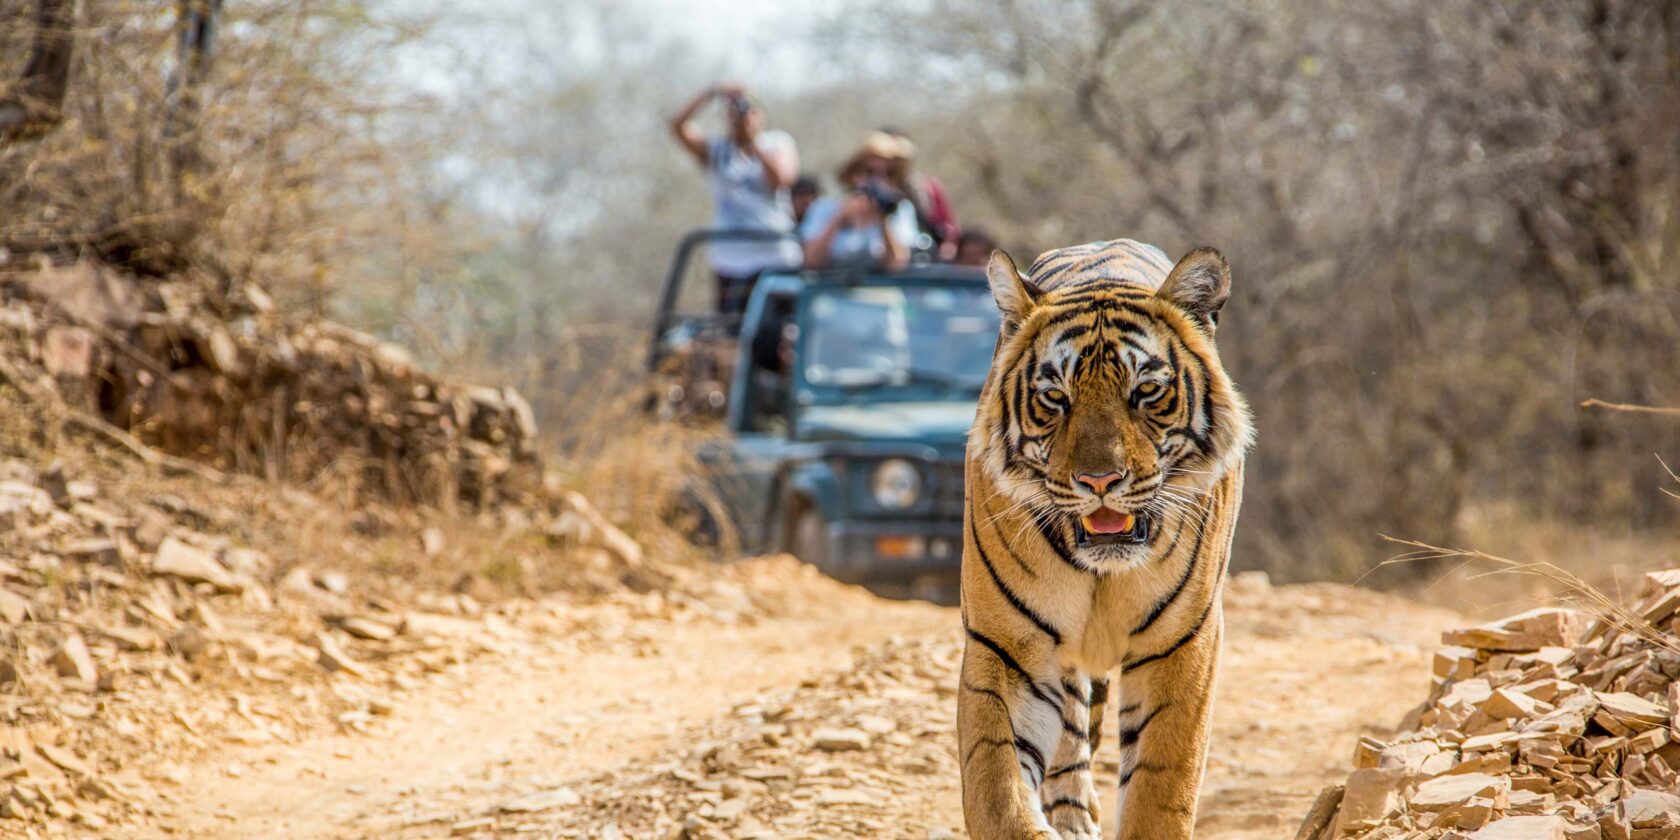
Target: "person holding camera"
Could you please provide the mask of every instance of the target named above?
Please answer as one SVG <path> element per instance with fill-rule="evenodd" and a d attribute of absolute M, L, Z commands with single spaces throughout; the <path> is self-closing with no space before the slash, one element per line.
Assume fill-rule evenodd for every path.
<path fill-rule="evenodd" d="M 677 141 L 706 169 L 713 197 L 715 228 L 727 230 L 791 233 L 795 230 L 788 189 L 798 177 L 799 163 L 794 139 L 785 132 L 764 130 L 764 110 L 740 84 L 716 84 L 700 92 L 670 120 L 670 130 Z M 727 314 L 742 314 L 755 281 L 765 270 L 798 266 L 801 260 L 800 248 L 793 241 L 768 239 L 760 241 L 719 239 L 710 243 L 707 250 L 717 279 L 717 311 Z M 711 100 L 719 99 L 726 105 L 728 132 L 722 135 L 706 139 L 693 117 Z"/>
<path fill-rule="evenodd" d="M 908 265 L 911 247 L 919 235 L 914 208 L 894 178 L 895 161 L 905 159 L 901 141 L 882 132 L 872 132 L 836 175 L 844 190 L 843 195 L 822 198 L 812 204 L 800 226 L 807 269 L 846 265 L 865 265 L 893 271 Z"/>

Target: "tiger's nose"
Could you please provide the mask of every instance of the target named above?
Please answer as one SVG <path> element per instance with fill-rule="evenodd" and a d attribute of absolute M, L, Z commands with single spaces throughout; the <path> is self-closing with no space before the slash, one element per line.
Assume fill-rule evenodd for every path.
<path fill-rule="evenodd" d="M 1101 475 L 1088 473 L 1075 475 L 1075 481 L 1085 486 L 1098 496 L 1102 496 L 1108 488 L 1121 479 L 1120 473 L 1113 471 Z"/>

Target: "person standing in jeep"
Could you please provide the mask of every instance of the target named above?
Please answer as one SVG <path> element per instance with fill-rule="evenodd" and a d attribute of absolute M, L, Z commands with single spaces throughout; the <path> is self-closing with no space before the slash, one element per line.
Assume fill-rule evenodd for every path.
<path fill-rule="evenodd" d="M 789 190 L 798 176 L 799 165 L 795 141 L 785 132 L 764 130 L 764 110 L 740 84 L 716 84 L 700 92 L 669 121 L 673 137 L 707 170 L 713 198 L 714 226 L 718 229 L 791 233 L 794 227 Z M 740 315 L 759 275 L 769 269 L 797 266 L 803 257 L 799 245 L 792 241 L 715 241 L 707 248 L 717 281 L 717 306 L 719 313 Z M 707 139 L 693 118 L 713 98 L 722 100 L 727 108 L 728 132 Z"/>

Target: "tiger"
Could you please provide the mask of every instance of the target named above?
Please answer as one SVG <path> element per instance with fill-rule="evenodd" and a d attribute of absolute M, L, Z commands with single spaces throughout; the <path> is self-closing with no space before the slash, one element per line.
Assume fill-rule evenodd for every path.
<path fill-rule="evenodd" d="M 1096 840 L 1101 822 L 1091 765 L 1114 685 L 1120 751 L 1117 815 L 1120 840 L 1191 838 L 1210 737 L 1211 700 L 1224 624 L 1220 597 L 1242 494 L 1244 460 L 1254 438 L 1250 411 L 1221 364 L 1214 340 L 1220 310 L 1230 296 L 1230 265 L 1218 250 L 1198 247 L 1174 264 L 1156 247 L 1120 238 L 1044 252 L 1022 275 L 1004 251 L 993 252 L 985 273 L 1002 318 L 1000 335 L 967 444 L 960 599 L 964 638 L 957 715 L 963 810 L 971 838 Z"/>

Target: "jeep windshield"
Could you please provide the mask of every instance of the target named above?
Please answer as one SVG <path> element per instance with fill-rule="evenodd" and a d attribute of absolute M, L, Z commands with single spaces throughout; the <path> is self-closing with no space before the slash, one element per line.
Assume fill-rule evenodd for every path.
<path fill-rule="evenodd" d="M 999 315 L 986 286 L 979 284 L 931 284 L 923 285 L 863 285 L 813 289 L 802 312 L 800 330 L 800 398 L 807 405 L 854 404 L 861 401 L 955 400 L 976 398 L 984 382 L 999 329 Z"/>

